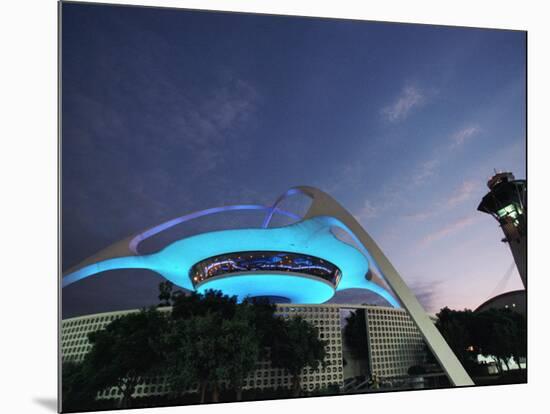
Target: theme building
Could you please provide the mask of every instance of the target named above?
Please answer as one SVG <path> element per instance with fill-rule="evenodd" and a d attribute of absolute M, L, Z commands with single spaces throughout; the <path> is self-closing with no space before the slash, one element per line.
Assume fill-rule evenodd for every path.
<path fill-rule="evenodd" d="M 276 200 L 272 206 L 252 205 L 238 205 L 213 208 L 185 215 L 160 224 L 115 243 L 67 271 L 62 279 L 62 287 L 110 270 L 138 268 L 151 270 L 183 289 L 202 293 L 211 288 L 242 300 L 247 297 L 277 297 L 295 305 L 317 305 L 327 302 L 339 291 L 352 288 L 367 290 L 378 295 L 394 308 L 405 309 L 454 386 L 474 385 L 471 379 L 395 268 L 374 241 L 353 216 L 329 195 L 314 187 L 293 187 Z M 181 238 L 150 254 L 143 254 L 138 250 L 142 242 L 179 224 L 210 215 L 235 210 L 265 210 L 265 217 L 260 226 L 204 232 Z M 301 195 L 310 198 L 309 208 L 303 216 L 281 209 L 281 204 L 290 196 Z M 269 227 L 274 215 L 281 215 L 294 220 L 289 224 L 277 227 Z M 348 240 L 338 237 L 336 230 L 344 233 Z"/>

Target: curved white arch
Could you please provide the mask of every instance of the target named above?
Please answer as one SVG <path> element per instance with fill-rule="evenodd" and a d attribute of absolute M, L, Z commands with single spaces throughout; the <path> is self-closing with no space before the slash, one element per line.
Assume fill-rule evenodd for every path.
<path fill-rule="evenodd" d="M 231 206 L 216 207 L 198 211 L 172 219 L 148 229 L 140 233 L 133 237 L 129 244 L 129 248 L 136 254 L 139 254 L 137 250 L 139 243 L 153 236 L 179 224 L 205 216 L 224 212 L 240 210 L 269 210 L 272 216 L 274 212 L 299 220 L 301 217 L 290 212 L 274 208 L 270 208 L 262 205 L 229 205 Z"/>
<path fill-rule="evenodd" d="M 371 266 L 376 268 L 410 315 L 432 352 L 447 374 L 452 384 L 456 386 L 470 386 L 474 384 L 462 365 L 424 310 L 414 295 L 402 279 L 397 271 L 372 238 L 349 212 L 330 196 L 317 188 L 305 186 L 299 186 L 291 189 L 281 196 L 272 208 L 275 208 L 278 203 L 288 195 L 300 192 L 312 198 L 312 203 L 303 220 L 321 216 L 328 216 L 335 219 L 335 224 L 342 228 L 351 235 L 362 248 L 363 253 L 367 253 Z"/>

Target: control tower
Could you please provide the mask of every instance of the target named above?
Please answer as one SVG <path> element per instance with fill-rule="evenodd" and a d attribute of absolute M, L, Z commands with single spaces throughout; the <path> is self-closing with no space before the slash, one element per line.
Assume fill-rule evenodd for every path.
<path fill-rule="evenodd" d="M 488 180 L 487 185 L 490 191 L 484 196 L 478 207 L 479 211 L 490 214 L 498 221 L 504 233 L 505 237 L 501 241 L 508 243 L 511 250 L 524 287 L 526 289 L 527 231 L 526 180 L 516 180 L 513 174 L 509 172 L 494 173 L 496 174 Z"/>

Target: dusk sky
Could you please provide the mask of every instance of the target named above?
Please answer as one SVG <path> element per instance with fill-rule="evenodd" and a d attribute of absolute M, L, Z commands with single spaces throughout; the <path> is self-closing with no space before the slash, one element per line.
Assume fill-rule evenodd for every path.
<path fill-rule="evenodd" d="M 153 225 L 196 210 L 228 204 L 270 204 L 288 187 L 311 184 L 327 192 L 350 210 L 381 247 L 430 314 L 444 306 L 473 309 L 492 295 L 523 287 L 515 267 L 507 283 L 499 283 L 514 261 L 496 220 L 476 210 L 493 169 L 511 171 L 521 180 L 526 177 L 525 32 L 338 20 L 64 3 L 62 19 L 62 261 L 63 271 L 117 241 Z M 157 284 L 163 279 L 150 271 L 111 271 L 68 286 L 63 292 L 63 317 L 157 304 Z M 361 291 L 339 293 L 339 302 L 364 302 Z M 221 226 L 240 221 L 234 217 L 216 222 Z"/>

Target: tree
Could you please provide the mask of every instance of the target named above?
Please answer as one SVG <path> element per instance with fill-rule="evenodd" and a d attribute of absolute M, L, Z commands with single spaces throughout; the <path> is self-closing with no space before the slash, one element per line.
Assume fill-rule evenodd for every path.
<path fill-rule="evenodd" d="M 436 315 L 437 319 L 436 326 L 449 345 L 463 365 L 467 364 L 472 354 L 467 350 L 472 346 L 474 341 L 471 334 L 473 327 L 474 315 L 471 310 L 457 311 L 445 307 Z"/>
<path fill-rule="evenodd" d="M 184 295 L 183 291 L 179 290 L 174 291 L 174 286 L 172 282 L 167 280 L 159 283 L 159 293 L 158 297 L 160 302 L 158 307 L 163 307 L 172 306 L 175 301 L 181 296 L 185 296 Z"/>
<path fill-rule="evenodd" d="M 253 299 L 245 299 L 242 304 L 244 306 L 251 306 L 252 312 L 251 311 L 250 329 L 255 332 L 255 334 L 259 341 L 260 349 L 260 358 L 265 359 L 269 358 L 269 350 L 273 342 L 274 333 L 279 325 L 279 318 L 275 316 L 276 306 L 264 298 L 255 298 Z"/>
<path fill-rule="evenodd" d="M 368 344 L 365 314 L 364 310 L 357 310 L 350 313 L 350 314 L 346 319 L 346 324 L 344 330 L 344 338 L 354 358 L 359 359 L 368 359 Z"/>
<path fill-rule="evenodd" d="M 196 316 L 203 316 L 207 313 L 212 313 L 217 315 L 223 319 L 231 319 L 236 311 L 237 305 L 237 299 L 235 295 L 231 297 L 223 294 L 221 291 L 207 290 L 202 294 L 195 292 L 186 295 L 179 295 L 173 298 L 172 319 L 176 320 L 181 319 L 187 319 Z"/>
<path fill-rule="evenodd" d="M 94 372 L 90 370 L 87 364 L 72 362 L 64 362 L 61 369 L 62 381 L 62 407 L 64 412 L 68 411 L 88 409 L 92 409 L 97 391 L 94 382 Z"/>
<path fill-rule="evenodd" d="M 254 371 L 257 362 L 261 354 L 260 341 L 263 339 L 258 335 L 258 331 L 254 329 L 253 322 L 254 324 L 257 308 L 253 305 L 243 304 L 238 307 L 233 319 L 222 321 L 222 356 L 224 365 L 226 365 L 230 383 L 236 391 L 236 397 L 237 401 L 242 400 L 242 392 L 243 380 L 250 372 Z"/>
<path fill-rule="evenodd" d="M 163 359 L 160 347 L 160 338 L 167 326 L 167 318 L 155 309 L 150 309 L 126 315 L 113 321 L 103 330 L 97 331 L 89 334 L 89 341 L 93 346 L 90 352 L 86 356 L 84 363 L 95 373 L 95 387 L 99 390 L 116 386 L 123 396 L 121 406 L 125 408 L 131 406 L 131 399 L 136 387 L 143 379 L 161 365 Z"/>
<path fill-rule="evenodd" d="M 479 313 L 468 310 L 458 311 L 443 308 L 438 315 L 438 320 L 436 325 L 457 356 L 469 371 L 475 372 L 476 362 L 471 360 L 471 356 L 480 353 L 486 356 L 493 356 L 497 361 L 497 368 L 500 374 L 502 370 L 501 364 L 504 363 L 508 368 L 508 361 L 511 356 L 518 360 L 526 354 L 526 327 L 525 318 L 521 315 L 508 309 L 490 309 Z"/>
<path fill-rule="evenodd" d="M 159 293 L 158 298 L 160 302 L 158 307 L 163 307 L 170 306 L 172 305 L 173 283 L 167 280 L 168 281 L 164 281 L 159 284 Z"/>
<path fill-rule="evenodd" d="M 238 305 L 235 297 L 230 297 L 218 291 L 208 291 L 203 294 L 195 293 L 185 297 L 180 297 L 175 300 L 172 315 L 173 321 L 170 333 L 166 338 L 167 359 L 171 382 L 174 389 L 183 390 L 195 383 L 199 384 L 200 401 L 205 402 L 207 389 L 211 389 L 213 402 L 219 400 L 219 384 L 226 380 L 235 388 L 238 400 L 242 398 L 242 384 L 244 377 L 254 369 L 261 352 L 261 344 L 268 333 L 259 329 L 260 321 L 266 320 L 271 308 L 265 306 L 246 301 Z"/>
<path fill-rule="evenodd" d="M 497 368 L 501 373 L 501 360 L 508 367 L 508 359 L 514 354 L 514 342 L 516 335 L 516 327 L 508 311 L 500 309 L 490 309 L 476 315 L 476 322 L 475 337 L 481 353 L 486 356 L 494 356 L 497 360 Z"/>
<path fill-rule="evenodd" d="M 435 364 L 439 366 L 439 364 L 436 358 L 433 353 L 429 347 L 426 343 L 423 344 L 424 356 L 425 354 L 424 360 L 426 364 L 430 365 Z"/>
<path fill-rule="evenodd" d="M 525 316 L 519 313 L 513 311 L 509 311 L 511 318 L 515 326 L 515 334 L 513 339 L 512 348 L 512 354 L 520 370 L 522 369 L 520 363 L 520 358 L 526 357 L 527 353 L 527 322 Z"/>
<path fill-rule="evenodd" d="M 224 355 L 222 351 L 221 338 L 222 332 L 219 318 L 214 313 L 208 313 L 200 316 L 196 315 L 186 319 L 180 319 L 175 321 L 166 339 L 167 352 L 167 366 L 170 382 L 173 389 L 183 391 L 198 382 L 201 403 L 205 402 L 206 393 L 209 385 L 213 388 L 213 400 L 217 401 L 217 386 L 218 382 L 228 377 L 228 372 L 224 371 L 223 361 Z"/>
<path fill-rule="evenodd" d="M 299 396 L 301 391 L 301 384 L 300 375 L 302 370 L 308 366 L 313 369 L 317 369 L 320 364 L 324 364 L 326 342 L 319 339 L 319 334 L 317 328 L 298 316 L 287 320 L 278 317 L 277 326 L 273 334 L 273 342 L 271 348 L 271 358 L 272 366 L 287 370 L 292 377 L 292 388 L 294 396 Z"/>

